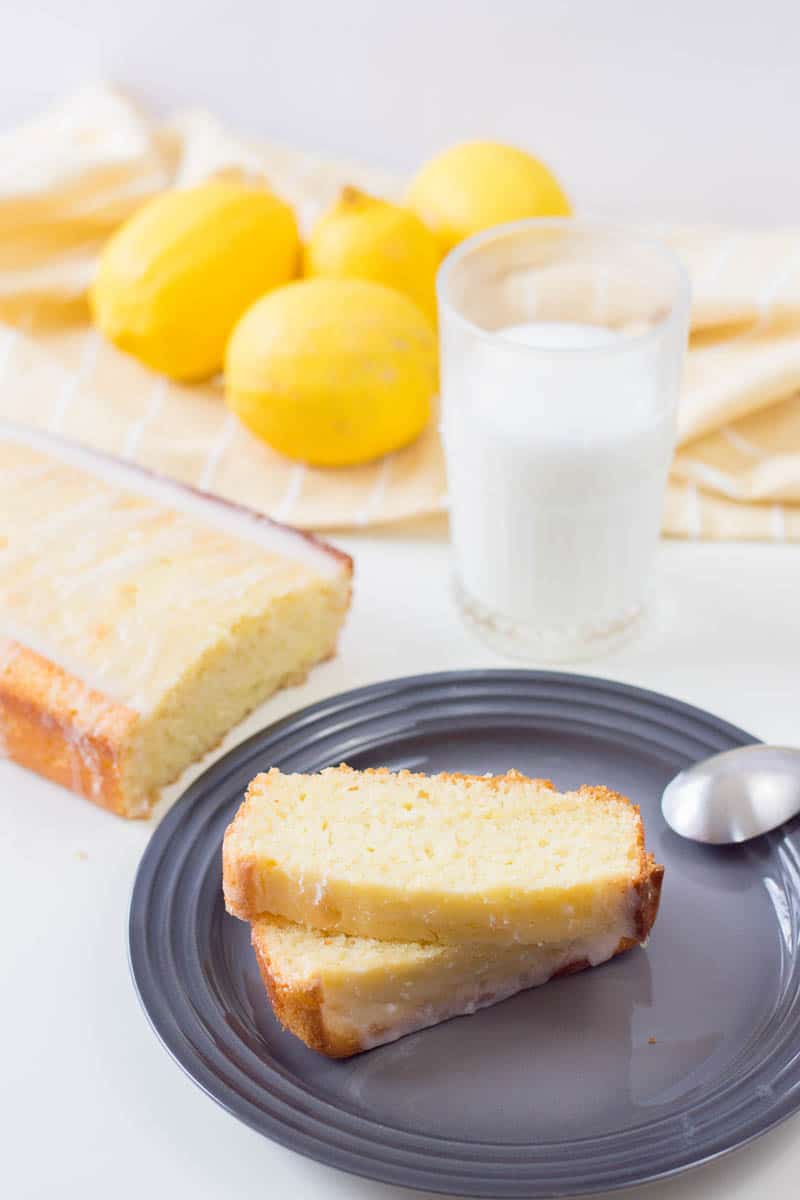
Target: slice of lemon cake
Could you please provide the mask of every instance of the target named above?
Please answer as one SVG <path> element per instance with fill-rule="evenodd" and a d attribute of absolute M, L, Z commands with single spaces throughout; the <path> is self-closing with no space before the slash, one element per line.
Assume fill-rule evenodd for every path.
<path fill-rule="evenodd" d="M 159 792 L 276 688 L 302 679 L 313 664 L 333 654 L 349 601 L 352 562 L 326 544 L 241 508 L 53 438 L 0 424 L 0 752 L 123 816 L 146 816 Z"/>
<path fill-rule="evenodd" d="M 321 933 L 274 917 L 264 917 L 253 923 L 251 933 L 259 968 L 277 1018 L 284 1027 L 314 1049 L 333 1058 L 346 1057 L 448 1019 L 471 1013 L 559 976 L 594 966 L 635 945 L 626 921 L 598 936 L 551 946 L 407 943 Z M 645 937 L 650 927 L 639 931 Z"/>
<path fill-rule="evenodd" d="M 356 771 L 344 766 L 312 775 L 282 775 L 276 768 L 255 778 L 225 837 L 223 855 L 225 899 L 229 912 L 248 920 L 267 912 L 321 930 L 389 940 L 431 942 L 549 943 L 596 937 L 624 926 L 637 941 L 658 898 L 663 871 L 646 852 L 639 809 L 622 796 L 597 786 L 559 795 L 548 782 L 528 779 L 513 770 L 504 776 L 424 775 L 384 770 Z"/>

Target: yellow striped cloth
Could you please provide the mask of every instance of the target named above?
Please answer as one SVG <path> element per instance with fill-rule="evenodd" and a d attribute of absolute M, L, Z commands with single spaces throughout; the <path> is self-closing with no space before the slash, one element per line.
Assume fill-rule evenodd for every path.
<path fill-rule="evenodd" d="M 85 294 L 102 241 L 143 199 L 170 185 L 190 183 L 226 170 L 264 177 L 295 206 L 305 227 L 346 182 L 389 197 L 401 194 L 403 180 L 357 164 L 329 161 L 284 147 L 255 145 L 237 139 L 204 112 L 190 112 L 157 126 L 111 88 L 96 86 L 84 90 L 43 117 L 0 138 L 0 417 L 59 432 L 308 528 L 345 528 L 393 522 L 439 511 L 446 505 L 446 483 L 439 437 L 433 424 L 416 444 L 374 465 L 335 471 L 307 469 L 282 459 L 247 433 L 223 407 L 219 383 L 187 387 L 166 382 L 101 341 L 88 324 Z M 692 337 L 680 410 L 679 439 L 665 506 L 664 532 L 676 536 L 800 541 L 800 231 L 662 230 L 652 230 L 673 244 L 686 262 L 693 284 Z"/>

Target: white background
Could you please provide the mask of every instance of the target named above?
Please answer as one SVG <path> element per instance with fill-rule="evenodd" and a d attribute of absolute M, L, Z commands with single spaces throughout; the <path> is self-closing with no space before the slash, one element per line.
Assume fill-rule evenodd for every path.
<path fill-rule="evenodd" d="M 160 110 L 203 103 L 244 129 L 309 147 L 408 168 L 455 138 L 483 136 L 504 138 L 529 146 L 557 169 L 583 212 L 683 221 L 800 222 L 800 168 L 796 157 L 800 117 L 800 6 L 793 0 L 306 0 L 0 0 L 0 127 L 26 115 L 89 77 L 114 78 Z"/>
<path fill-rule="evenodd" d="M 798 154 L 800 8 L 794 1 L 552 0 L 446 0 L 210 3 L 198 0 L 86 0 L 69 3 L 0 1 L 0 129 L 89 78 L 115 78 L 159 111 L 202 103 L 252 133 L 404 168 L 457 137 L 483 135 L 518 141 L 539 153 L 559 170 L 582 211 L 645 219 L 799 223 L 800 193 Z M 200 1200 L 296 1196 L 335 1200 L 398 1200 L 407 1193 L 348 1178 L 275 1147 L 233 1121 L 188 1082 L 157 1044 L 139 1010 L 126 970 L 125 919 L 133 872 L 152 827 L 123 823 L 9 765 L 0 764 L 0 920 L 2 935 L 0 1106 L 0 1191 L 14 1200 L 133 1200 L 145 1196 Z M 656 617 L 638 643 L 592 667 L 596 672 L 665 691 L 713 710 L 768 740 L 798 741 L 798 547 L 666 544 L 658 557 Z M 390 534 L 338 539 L 357 557 L 357 597 L 338 658 L 257 713 L 235 739 L 298 706 L 350 686 L 420 670 L 501 664 L 461 630 L 450 601 L 443 525 L 435 522 Z M 751 1200 L 796 1198 L 800 1166 L 800 1125 L 796 1119 L 737 1156 L 646 1192 L 652 1200 Z"/>

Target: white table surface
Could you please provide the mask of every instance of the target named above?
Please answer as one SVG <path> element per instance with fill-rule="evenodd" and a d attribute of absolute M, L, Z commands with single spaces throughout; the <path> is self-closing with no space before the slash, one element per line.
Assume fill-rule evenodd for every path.
<path fill-rule="evenodd" d="M 2 1194 L 17 1200 L 79 1197 L 83 1200 L 141 1200 L 142 1196 L 219 1200 L 293 1196 L 334 1200 L 400 1200 L 412 1193 L 343 1175 L 270 1143 L 223 1112 L 181 1073 L 152 1035 L 134 994 L 126 959 L 126 915 L 135 868 L 155 823 L 126 823 L 10 764 L 0 764 L 0 819 L 3 985 L 0 989 L 0 1125 Z M 767 740 L 797 742 L 800 547 L 664 543 L 657 564 L 659 610 L 641 638 L 617 654 L 579 669 L 658 689 L 714 711 Z M 356 596 L 338 658 L 315 671 L 305 685 L 280 694 L 253 716 L 225 746 L 287 712 L 337 691 L 397 675 L 440 669 L 505 665 L 463 630 L 449 596 L 447 547 L 441 522 L 397 533 L 337 539 L 356 557 Z M 735 1155 L 647 1190 L 650 1200 L 754 1200 L 796 1197 L 800 1170 L 800 1119 L 795 1118 Z"/>

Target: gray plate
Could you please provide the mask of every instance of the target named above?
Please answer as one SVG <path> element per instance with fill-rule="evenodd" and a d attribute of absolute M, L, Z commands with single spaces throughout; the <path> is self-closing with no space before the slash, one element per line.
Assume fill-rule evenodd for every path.
<path fill-rule="evenodd" d="M 397 680 L 334 697 L 285 719 L 236 748 L 201 777 L 159 826 L 144 855 L 134 889 L 130 918 L 130 958 L 141 1001 L 159 1037 L 181 1066 L 221 1105 L 259 1131 L 317 1160 L 372 1178 L 441 1192 L 492 1197 L 544 1197 L 633 1185 L 683 1170 L 746 1142 L 800 1108 L 800 971 L 795 950 L 800 909 L 800 822 L 738 848 L 702 847 L 680 840 L 664 826 L 658 803 L 665 782 L 688 763 L 755 739 L 712 716 L 662 696 L 603 680 L 545 672 L 496 671 L 452 673 Z M 270 765 L 309 772 L 345 760 L 355 766 L 502 772 L 511 767 L 552 778 L 560 789 L 601 782 L 641 803 L 650 846 L 666 869 L 662 908 L 649 945 L 601 967 L 526 993 L 468 1018 L 457 1019 L 344 1062 L 328 1062 L 278 1027 L 260 982 L 245 926 L 225 914 L 221 896 L 220 840 L 252 775 Z"/>

